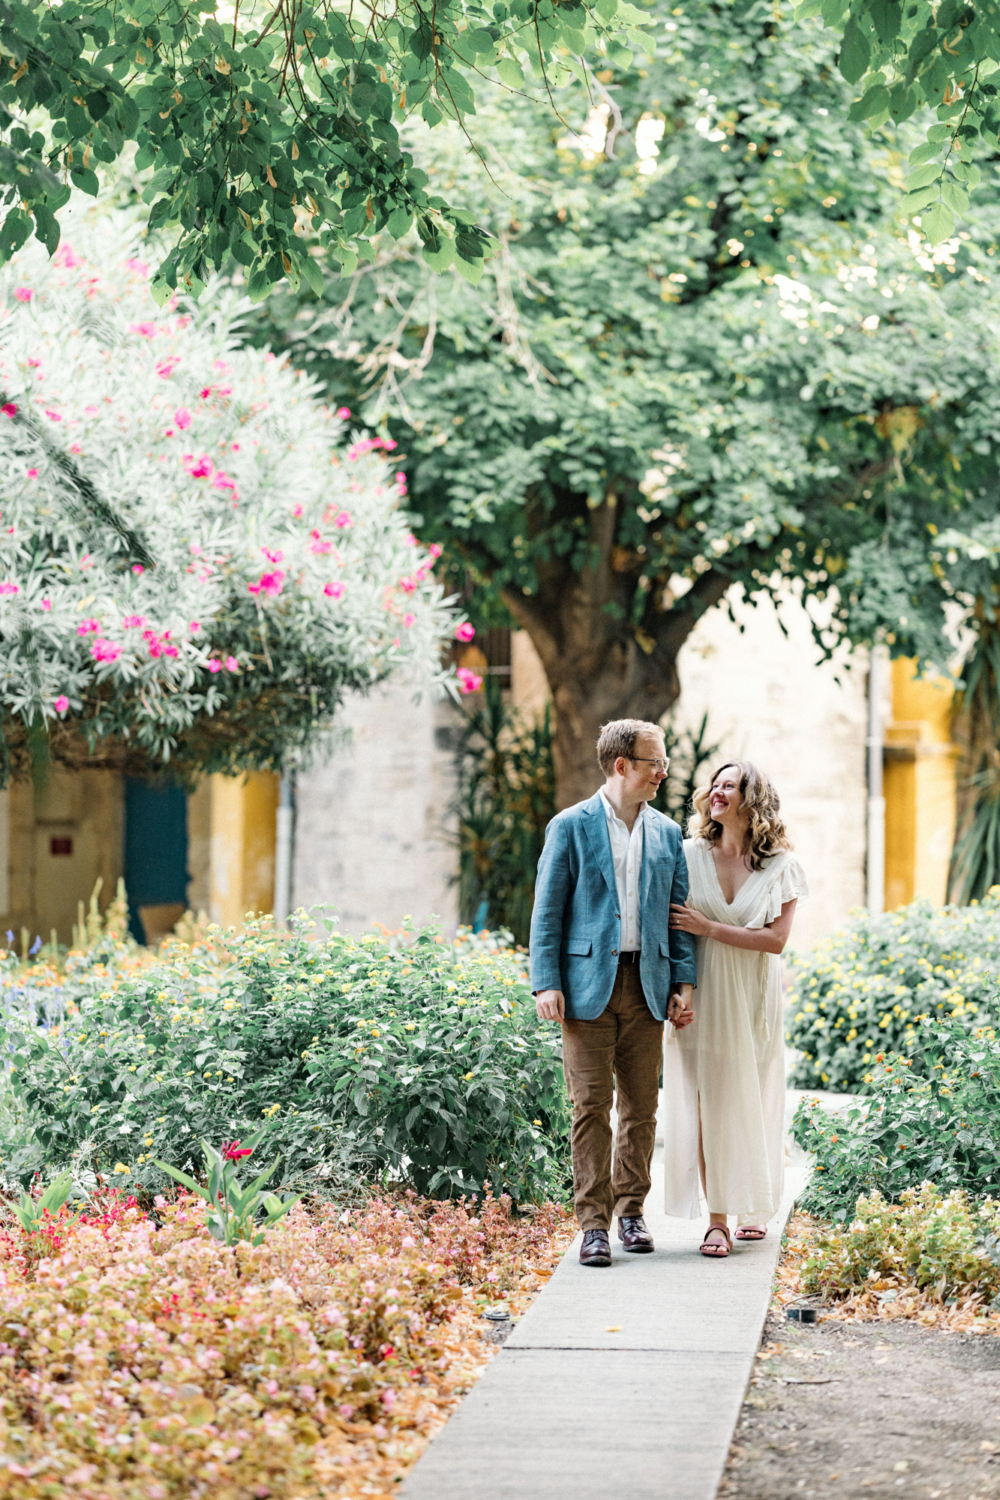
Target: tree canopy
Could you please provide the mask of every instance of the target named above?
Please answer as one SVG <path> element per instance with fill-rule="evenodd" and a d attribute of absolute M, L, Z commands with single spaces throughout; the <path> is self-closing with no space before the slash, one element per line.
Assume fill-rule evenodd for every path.
<path fill-rule="evenodd" d="M 950 652 L 942 603 L 962 590 L 960 549 L 939 547 L 933 537 L 994 505 L 999 303 L 994 289 L 996 204 L 984 198 L 962 232 L 936 245 L 905 211 L 903 181 L 913 128 L 872 134 L 847 118 L 849 100 L 831 39 L 814 21 L 777 21 L 771 4 L 730 0 L 654 11 L 655 59 L 607 69 L 555 96 L 563 122 L 520 100 L 489 116 L 488 178 L 455 134 L 423 138 L 413 150 L 452 200 L 473 202 L 502 245 L 475 294 L 455 277 L 429 278 L 414 241 L 380 242 L 374 265 L 359 267 L 347 287 L 329 279 L 322 298 L 273 296 L 261 328 L 287 338 L 297 360 L 404 444 L 414 506 L 425 534 L 441 541 L 479 611 L 497 598 L 535 640 L 558 709 L 555 750 L 563 803 L 589 782 L 595 725 L 624 712 L 657 717 L 677 696 L 676 655 L 699 616 L 738 582 L 750 591 L 779 592 L 793 585 L 821 602 L 815 629 L 827 650 L 886 631 L 894 649 L 941 662 Z"/>
<path fill-rule="evenodd" d="M 629 58 L 628 39 L 647 45 L 639 10 L 622 0 L 496 0 L 488 7 L 473 0 L 436 0 L 430 11 L 417 0 L 351 4 L 240 0 L 219 9 L 215 0 L 133 0 L 116 8 L 101 0 L 0 0 L 0 51 L 10 64 L 0 83 L 0 175 L 9 205 L 0 230 L 0 263 L 34 232 L 52 253 L 60 241 L 58 214 L 73 187 L 97 194 L 100 170 L 133 155 L 136 169 L 152 169 L 143 191 L 151 227 L 176 226 L 178 234 L 152 284 L 161 301 L 181 282 L 195 292 L 231 256 L 248 268 L 250 296 L 259 297 L 284 277 L 318 286 L 321 278 L 296 229 L 307 224 L 346 270 L 371 255 L 370 237 L 387 227 L 398 238 L 416 221 L 431 265 L 451 257 L 475 279 L 489 248 L 472 211 L 436 195 L 400 140 L 400 125 L 416 113 L 430 125 L 447 118 L 466 126 L 476 111 L 474 88 L 488 79 L 498 87 L 520 88 L 533 71 L 539 89 L 583 64 L 575 56 L 599 44 L 608 57 Z"/>
<path fill-rule="evenodd" d="M 77 227 L 51 261 L 38 246 L 0 274 L 0 464 L 4 479 L 0 561 L 0 705 L 3 778 L 50 754 L 67 765 L 110 765 L 138 772 L 282 768 L 309 747 L 348 689 L 364 689 L 394 670 L 430 681 L 440 677 L 439 646 L 451 629 L 451 613 L 432 574 L 437 549 L 420 547 L 399 507 L 406 483 L 392 461 L 392 440 L 349 435 L 348 412 L 322 407 L 309 380 L 273 354 L 238 348 L 236 335 L 247 304 L 219 287 L 196 309 L 172 301 L 155 314 L 132 214 Z"/>

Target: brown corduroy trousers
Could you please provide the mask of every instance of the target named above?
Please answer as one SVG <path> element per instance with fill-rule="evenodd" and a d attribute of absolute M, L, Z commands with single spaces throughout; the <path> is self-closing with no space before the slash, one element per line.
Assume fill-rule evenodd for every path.
<path fill-rule="evenodd" d="M 595 1020 L 566 1020 L 562 1023 L 564 1072 L 572 1107 L 572 1157 L 576 1214 L 582 1230 L 610 1229 L 612 1216 L 640 1216 L 650 1188 L 663 1026 L 650 1012 L 640 982 L 639 965 L 620 965 L 607 1009 Z M 618 1118 L 613 1170 L 610 1112 L 616 1089 Z"/>

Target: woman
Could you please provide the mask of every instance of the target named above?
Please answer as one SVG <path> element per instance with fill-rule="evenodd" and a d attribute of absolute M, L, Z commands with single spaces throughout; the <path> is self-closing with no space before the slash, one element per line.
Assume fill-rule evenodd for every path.
<path fill-rule="evenodd" d="M 685 905 L 671 905 L 670 927 L 693 934 L 697 941 L 696 1022 L 685 1030 L 668 1029 L 664 1068 L 666 1213 L 680 1217 L 699 1217 L 698 1173 L 712 1219 L 700 1248 L 705 1256 L 728 1257 L 732 1244 L 727 1218 L 736 1215 L 738 1240 L 761 1240 L 783 1192 L 785 1079 L 780 955 L 787 942 L 798 899 L 809 894 L 804 874 L 793 854 L 779 812 L 779 798 L 767 777 L 749 762 L 729 762 L 693 798 L 695 810 L 684 845 L 691 887 Z"/>

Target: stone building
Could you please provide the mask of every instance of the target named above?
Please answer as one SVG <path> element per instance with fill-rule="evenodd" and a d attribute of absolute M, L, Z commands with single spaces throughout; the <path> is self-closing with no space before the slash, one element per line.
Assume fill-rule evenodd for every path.
<path fill-rule="evenodd" d="M 812 896 L 796 919 L 795 945 L 805 946 L 841 925 L 852 908 L 867 903 L 867 882 L 875 881 L 875 903 L 895 907 L 921 895 L 944 901 L 955 814 L 955 752 L 950 740 L 951 693 L 947 683 L 916 679 L 911 662 L 897 661 L 883 675 L 874 706 L 884 784 L 884 850 L 879 799 L 870 800 L 865 760 L 871 705 L 866 655 L 821 662 L 803 608 L 795 599 L 753 607 L 735 597 L 732 618 L 719 608 L 706 615 L 681 653 L 679 722 L 695 723 L 707 709 L 710 733 L 726 755 L 758 761 L 774 778 L 794 844 L 809 874 Z M 130 892 L 133 932 L 156 942 L 189 906 L 223 925 L 238 924 L 249 910 L 274 910 L 279 786 L 271 774 L 204 778 L 192 794 L 148 787 L 106 770 L 72 773 L 56 769 L 40 791 L 21 783 L 0 794 L 0 929 L 69 943 L 79 907 L 101 877 L 103 906 L 123 875 Z M 449 930 L 457 921 L 451 805 L 454 795 L 453 748 L 459 712 L 449 703 L 413 702 L 402 687 L 387 686 L 348 704 L 335 749 L 297 781 L 287 885 L 279 878 L 278 906 L 335 906 L 346 930 L 438 917 Z M 515 632 L 498 667 L 516 705 L 536 713 L 548 697 L 544 675 L 527 635 Z"/>

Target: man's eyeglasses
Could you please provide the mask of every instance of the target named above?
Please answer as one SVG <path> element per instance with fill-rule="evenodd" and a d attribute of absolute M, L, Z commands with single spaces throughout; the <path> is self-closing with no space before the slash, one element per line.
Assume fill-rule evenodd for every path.
<path fill-rule="evenodd" d="M 660 758 L 634 757 L 628 757 L 634 762 L 639 762 L 652 764 L 658 770 L 667 773 L 669 766 L 669 759 Z"/>

